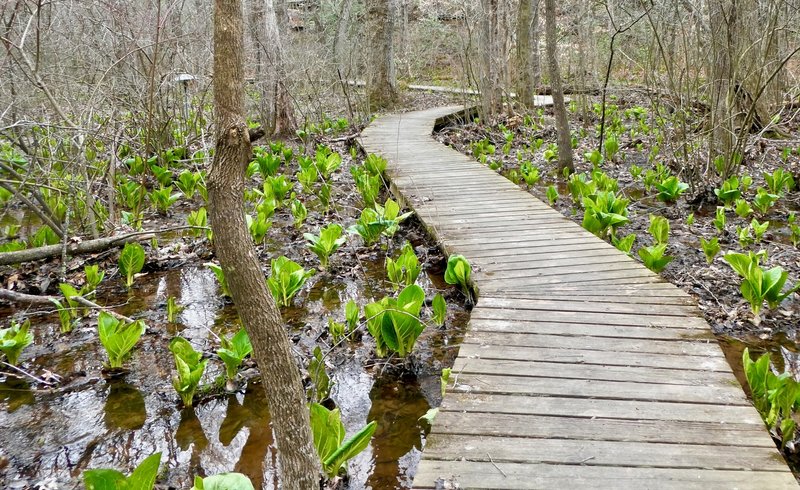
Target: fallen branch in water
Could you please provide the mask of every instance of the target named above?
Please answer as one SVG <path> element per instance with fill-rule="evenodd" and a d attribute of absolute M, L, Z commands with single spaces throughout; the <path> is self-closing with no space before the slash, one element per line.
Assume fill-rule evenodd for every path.
<path fill-rule="evenodd" d="M 122 246 L 129 242 L 147 240 L 158 234 L 185 229 L 196 229 L 205 227 L 181 226 L 164 229 L 135 232 L 115 236 L 77 242 L 68 243 L 66 249 L 67 255 L 76 255 L 101 252 L 110 248 Z M 56 257 L 62 255 L 63 244 L 58 244 L 16 251 L 0 253 L 0 266 L 30 262 L 43 259 Z"/>
<path fill-rule="evenodd" d="M 54 301 L 60 301 L 65 298 L 60 296 L 40 295 L 33 295 L 9 290 L 4 288 L 0 288 L 0 300 L 10 302 L 17 303 L 41 305 L 54 305 Z M 113 316 L 128 323 L 134 322 L 134 320 L 124 315 L 117 313 L 109 308 L 100 305 L 79 295 L 73 295 L 69 299 L 90 308 L 102 310 L 107 312 Z"/>

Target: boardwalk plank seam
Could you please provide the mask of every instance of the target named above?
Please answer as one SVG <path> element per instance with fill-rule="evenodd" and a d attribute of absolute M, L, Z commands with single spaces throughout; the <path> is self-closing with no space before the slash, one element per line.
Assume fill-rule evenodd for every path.
<path fill-rule="evenodd" d="M 719 347 L 691 297 L 485 166 L 435 141 L 430 134 L 437 120 L 460 111 L 458 106 L 381 117 L 364 130 L 360 143 L 365 150 L 386 157 L 391 190 L 404 205 L 411 208 L 447 254 L 462 253 L 473 265 L 478 298 L 438 418 L 434 422 L 414 482 L 414 488 L 435 488 L 445 480 L 455 481 L 463 488 L 743 488 L 794 488 L 798 485 L 779 455 L 756 410 L 747 401 Z"/>

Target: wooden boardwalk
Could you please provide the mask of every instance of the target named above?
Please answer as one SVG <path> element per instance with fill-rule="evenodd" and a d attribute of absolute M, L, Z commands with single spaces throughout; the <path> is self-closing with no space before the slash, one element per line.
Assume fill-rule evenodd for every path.
<path fill-rule="evenodd" d="M 393 191 L 412 207 L 448 253 L 463 253 L 472 264 L 479 297 L 451 376 L 451 384 L 432 428 L 415 479 L 414 488 L 480 488 L 503 489 L 556 488 L 797 488 L 796 482 L 736 380 L 712 333 L 689 296 L 494 172 L 430 137 L 436 119 L 459 110 L 457 106 L 381 117 L 363 132 L 363 148 L 387 157 Z M 460 486 L 436 486 L 449 481 Z"/>

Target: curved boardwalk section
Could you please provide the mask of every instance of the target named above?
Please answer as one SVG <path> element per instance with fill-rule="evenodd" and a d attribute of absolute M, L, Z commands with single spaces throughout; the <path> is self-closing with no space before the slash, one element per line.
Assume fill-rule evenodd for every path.
<path fill-rule="evenodd" d="M 777 451 L 756 410 L 747 401 L 716 341 L 689 296 L 489 169 L 431 138 L 435 120 L 459 110 L 456 106 L 382 117 L 364 131 L 362 143 L 366 150 L 388 158 L 393 190 L 414 210 L 448 252 L 464 254 L 473 266 L 479 299 L 451 376 L 451 384 L 436 418 L 415 479 L 415 488 L 480 488 L 503 489 L 556 488 L 797 488 L 797 483 Z"/>

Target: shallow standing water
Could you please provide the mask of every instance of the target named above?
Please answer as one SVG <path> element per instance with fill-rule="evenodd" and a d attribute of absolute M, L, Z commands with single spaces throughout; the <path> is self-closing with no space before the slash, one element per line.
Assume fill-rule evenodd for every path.
<path fill-rule="evenodd" d="M 62 488 L 78 488 L 81 471 L 100 466 L 127 470 L 153 452 L 162 451 L 162 481 L 171 486 L 188 489 L 194 476 L 237 470 L 249 476 L 257 488 L 275 488 L 275 455 L 268 413 L 260 384 L 250 383 L 243 392 L 203 400 L 192 409 L 180 409 L 170 379 L 174 370 L 172 357 L 165 346 L 176 333 L 186 337 L 196 349 L 211 352 L 217 348 L 216 335 L 229 334 L 240 328 L 234 308 L 220 297 L 214 275 L 205 268 L 187 267 L 140 277 L 130 295 L 116 291 L 98 293 L 98 303 L 117 306 L 119 313 L 144 318 L 149 326 L 129 363 L 130 373 L 115 379 L 103 379 L 100 368 L 105 356 L 89 321 L 68 335 L 60 337 L 53 315 L 32 320 L 37 340 L 22 359 L 34 358 L 27 368 L 40 374 L 46 370 L 69 379 L 55 390 L 33 389 L 27 382 L 8 377 L 0 385 L 0 482 L 4 487 L 55 484 Z M 379 423 L 370 447 L 350 463 L 350 488 L 408 488 L 420 456 L 426 427 L 418 418 L 440 401 L 438 375 L 399 377 L 380 366 L 364 367 L 365 346 L 352 345 L 349 354 L 335 357 L 329 372 L 335 383 L 331 396 L 341 410 L 349 435 L 373 419 Z M 312 345 L 316 335 L 310 323 L 322 324 L 330 314 L 336 318 L 347 300 L 354 297 L 364 306 L 364 287 L 349 281 L 334 284 L 322 277 L 309 290 L 301 307 L 288 308 L 284 315 L 300 349 Z M 464 329 L 466 314 L 454 314 L 447 327 L 455 333 L 431 332 L 421 347 L 437 363 L 451 361 L 454 353 L 444 347 Z M 184 308 L 176 324 L 165 323 L 166 300 L 172 295 Z M 364 267 L 377 293 L 383 277 L 382 260 Z M 210 383 L 221 371 L 221 362 L 210 361 L 203 382 Z M 423 281 L 441 281 L 434 276 Z"/>

